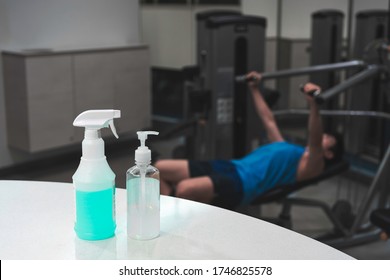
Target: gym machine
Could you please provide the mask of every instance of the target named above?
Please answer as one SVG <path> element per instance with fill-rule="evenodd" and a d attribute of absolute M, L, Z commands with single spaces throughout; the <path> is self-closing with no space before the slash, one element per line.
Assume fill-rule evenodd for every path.
<path fill-rule="evenodd" d="M 238 16 L 242 15 L 239 11 L 229 10 L 210 10 L 197 13 L 195 18 L 196 22 L 196 65 L 186 66 L 179 70 L 171 70 L 175 74 L 168 77 L 169 71 L 165 69 L 163 71 L 163 82 L 152 86 L 159 92 L 154 99 L 157 109 L 161 107 L 160 104 L 163 103 L 166 109 L 157 118 L 166 120 L 159 123 L 161 133 L 159 139 L 184 138 L 182 144 L 175 148 L 172 155 L 175 158 L 200 159 L 207 159 L 213 157 L 211 144 L 208 126 L 215 124 L 215 121 L 208 121 L 210 117 L 210 112 L 215 106 L 212 99 L 211 84 L 213 80 L 211 71 L 215 70 L 213 67 L 212 56 L 214 49 L 213 45 L 216 38 L 211 34 L 209 24 L 209 19 L 221 17 Z M 179 117 L 182 121 L 173 125 L 164 125 L 164 123 L 174 123 L 168 118 L 173 114 L 179 111 Z M 235 41 L 225 39 L 218 45 L 229 44 Z M 175 93 L 175 98 L 170 97 Z"/>
<path fill-rule="evenodd" d="M 332 63 L 337 63 L 342 61 L 342 54 L 343 46 L 342 39 L 344 14 L 342 12 L 335 10 L 321 10 L 312 14 L 312 28 L 311 33 L 310 56 L 310 62 L 311 66 Z M 314 73 L 310 75 L 310 81 L 318 85 L 323 89 L 330 88 L 339 82 L 340 78 L 338 78 L 335 72 L 329 72 L 327 73 Z"/>
<path fill-rule="evenodd" d="M 209 11 L 200 12 L 196 14 L 196 33 L 197 37 L 196 56 L 197 61 L 198 73 L 200 80 L 200 88 L 210 88 L 210 80 L 212 68 L 210 64 L 210 58 L 211 52 L 213 45 L 213 40 L 209 32 L 209 19 L 214 18 L 226 16 L 241 16 L 240 12 L 236 11 L 222 10 L 213 10 Z"/>
<path fill-rule="evenodd" d="M 386 40 L 388 29 L 388 11 L 384 10 L 371 10 L 359 12 L 356 16 L 355 38 L 353 50 L 353 58 L 363 58 L 367 63 L 374 64 L 384 64 L 387 58 L 378 53 L 377 49 L 386 44 Z M 351 120 L 345 125 L 348 125 L 348 132 L 346 135 L 346 140 L 348 152 L 352 154 L 359 154 L 363 153 L 375 158 L 382 158 L 387 144 L 384 140 L 383 128 L 385 121 L 363 119 L 361 120 Z M 353 108 L 356 110 L 365 110 L 386 111 L 389 107 L 385 104 L 390 101 L 383 89 L 383 78 L 379 74 L 376 78 L 368 80 L 356 87 L 351 88 L 346 101 L 348 108 Z M 351 72 L 352 75 L 357 72 Z"/>
<path fill-rule="evenodd" d="M 315 202 L 302 199 L 292 198 L 287 197 L 283 202 L 284 206 L 284 212 L 289 211 L 291 205 L 314 206 L 321 207 L 328 215 L 335 224 L 340 235 L 336 238 L 326 239 L 319 237 L 321 241 L 325 242 L 334 247 L 345 247 L 375 240 L 378 238 L 378 230 L 371 228 L 364 223 L 364 220 L 371 209 L 374 201 L 378 198 L 377 203 L 377 208 L 382 208 L 386 206 L 389 195 L 389 188 L 384 187 L 390 180 L 388 173 L 390 166 L 390 145 L 389 145 L 365 197 L 358 209 L 356 216 L 349 212 L 340 213 L 342 220 L 347 214 L 350 219 L 350 225 L 345 225 L 336 217 L 332 214 L 330 209 L 320 202 Z M 263 73 L 262 80 L 271 79 L 331 71 L 339 71 L 344 70 L 359 69 L 360 71 L 339 84 L 325 91 L 314 98 L 318 104 L 324 104 L 350 88 L 363 82 L 381 75 L 388 77 L 389 62 L 387 60 L 382 64 L 370 64 L 363 61 L 356 60 L 352 61 L 332 64 L 312 66 L 298 69 L 293 69 L 269 73 Z M 362 116 L 390 120 L 390 114 L 382 112 L 365 111 L 321 110 L 321 115 L 336 116 L 351 116 L 355 117 Z M 275 116 L 287 115 L 308 114 L 307 110 L 290 109 L 290 110 L 273 111 Z M 380 45 L 377 50 L 382 56 L 387 57 L 389 50 L 387 45 Z M 266 193 L 264 198 L 268 196 L 268 201 L 273 195 L 271 190 L 270 194 Z M 243 76 L 237 76 L 236 80 L 243 81 Z"/>
<path fill-rule="evenodd" d="M 194 104 L 202 104 L 206 125 L 199 124 L 199 117 L 195 118 L 197 126 L 193 144 L 197 151 L 193 158 L 199 159 L 239 157 L 244 151 L 238 151 L 233 148 L 244 139 L 245 144 L 237 147 L 248 149 L 248 143 L 251 138 L 244 134 L 240 135 L 239 125 L 235 125 L 235 121 L 240 124 L 241 118 L 234 119 L 241 114 L 235 111 L 236 104 L 240 104 L 241 108 L 245 108 L 251 100 L 240 101 L 239 96 L 250 96 L 247 94 L 237 95 L 238 89 L 247 91 L 245 83 L 239 83 L 245 80 L 244 74 L 251 70 L 261 71 L 263 67 L 262 60 L 255 66 L 249 65 L 248 55 L 255 59 L 264 57 L 264 38 L 257 42 L 257 47 L 253 53 L 247 39 L 252 29 L 258 29 L 256 35 L 265 31 L 265 20 L 260 18 L 237 15 L 215 16 L 204 17 L 197 23 L 202 25 L 204 41 L 197 51 L 198 57 L 198 66 L 188 71 L 192 76 L 193 83 L 189 85 L 188 96 L 190 107 Z M 362 60 L 317 65 L 298 69 L 292 69 L 262 74 L 262 80 L 275 79 L 300 75 L 323 73 L 328 73 L 348 70 L 352 75 L 340 84 L 326 89 L 314 99 L 319 104 L 326 104 L 350 88 L 363 83 L 377 77 L 388 78 L 389 63 L 388 58 L 389 46 L 385 43 L 376 44 L 371 56 L 365 55 Z M 386 171 L 390 166 L 390 146 L 383 158 L 366 196 L 354 218 L 351 226 L 343 229 L 341 239 L 326 242 L 336 247 L 347 246 L 377 238 L 376 233 L 367 232 L 363 221 L 378 193 L 380 198 L 377 206 L 382 206 L 386 204 L 389 191 L 382 187 L 388 179 Z M 342 116 L 361 115 L 388 119 L 389 115 L 382 116 L 382 112 L 363 112 L 337 111 L 337 114 Z M 259 127 L 258 125 L 246 126 L 241 124 L 241 129 L 248 131 L 250 127 Z M 241 53 L 246 55 L 237 59 Z M 195 115 L 203 110 L 196 110 Z M 239 52 L 243 48 L 247 52 Z M 274 115 L 280 115 L 276 110 Z M 335 110 L 329 115 L 335 115 Z M 239 61 L 246 62 L 240 65 Z"/>
<path fill-rule="evenodd" d="M 197 52 L 197 66 L 186 69 L 193 73 L 192 78 L 186 84 L 185 92 L 187 103 L 191 108 L 187 110 L 191 120 L 194 116 L 199 120 L 191 144 L 194 148 L 193 159 L 228 159 L 241 157 L 251 150 L 261 136 L 261 129 L 252 128 L 260 128 L 261 124 L 250 96 L 247 92 L 247 85 L 233 82 L 235 76 L 244 74 L 251 70 L 263 71 L 264 67 L 265 39 L 266 19 L 261 17 L 236 14 L 227 14 L 223 12 L 207 12 L 196 14 L 198 39 Z M 193 109 L 193 103 L 204 105 L 198 111 Z"/>
<path fill-rule="evenodd" d="M 335 10 L 320 10 L 312 14 L 312 27 L 311 34 L 310 57 L 310 66 L 341 62 L 343 58 L 342 54 L 343 50 L 343 27 L 344 15 L 341 11 Z M 318 85 L 323 89 L 327 89 L 339 83 L 341 79 L 340 73 L 334 72 L 328 72 L 326 73 L 316 73 L 310 74 L 310 81 Z M 325 131 L 336 131 L 338 124 L 332 119 L 325 119 L 323 125 Z M 336 98 L 324 104 L 325 109 L 333 110 L 340 109 L 340 100 Z"/>
<path fill-rule="evenodd" d="M 390 191 L 387 185 L 390 180 L 388 172 L 390 165 L 390 145 L 388 145 L 380 163 L 379 167 L 367 192 L 357 211 L 356 215 L 348 211 L 337 209 L 342 217 L 346 215 L 349 217 L 348 225 L 341 222 L 343 217 L 335 218 L 330 209 L 324 206 L 324 203 L 316 202 L 290 197 L 285 198 L 283 202 L 287 210 L 294 204 L 304 206 L 316 206 L 324 209 L 337 227 L 339 236 L 321 240 L 335 247 L 343 247 L 350 246 L 378 239 L 378 229 L 373 228 L 364 221 L 367 217 L 373 206 L 376 208 L 382 208 L 387 206 Z M 379 78 L 384 81 L 388 82 L 389 78 L 390 54 L 390 48 L 385 40 L 375 44 L 370 55 L 363 56 L 363 60 L 356 60 L 345 62 L 312 66 L 296 69 L 292 69 L 262 74 L 262 80 L 273 79 L 311 74 L 324 73 L 345 70 L 349 71 L 353 74 L 339 84 L 325 90 L 313 98 L 317 103 L 323 105 L 332 100 L 338 97 L 347 90 L 370 80 Z M 356 107 L 357 111 L 329 110 L 321 110 L 321 115 L 336 116 L 352 116 L 355 118 L 361 116 L 386 120 L 390 120 L 390 114 L 383 112 L 364 110 Z M 289 109 L 291 110 L 274 111 L 275 116 L 294 114 L 308 114 L 308 111 L 303 110 Z M 269 195 L 268 200 L 273 197 L 272 189 L 269 194 L 265 193 L 261 199 Z M 236 81 L 245 81 L 245 76 L 237 76 Z M 365 91 L 365 98 L 369 98 L 371 92 Z M 355 120 L 360 123 L 361 118 Z M 355 140 L 362 136 L 360 134 Z M 385 89 L 388 90 L 388 83 Z"/>

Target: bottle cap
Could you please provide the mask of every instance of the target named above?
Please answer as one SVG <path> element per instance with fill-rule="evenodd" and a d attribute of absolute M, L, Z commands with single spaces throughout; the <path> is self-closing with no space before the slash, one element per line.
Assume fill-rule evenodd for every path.
<path fill-rule="evenodd" d="M 158 135 L 159 133 L 160 132 L 152 131 L 138 131 L 137 134 L 141 144 L 136 150 L 135 153 L 135 161 L 137 165 L 142 164 L 149 164 L 151 161 L 151 153 L 150 149 L 146 146 L 145 145 L 146 140 L 148 137 L 148 135 Z"/>

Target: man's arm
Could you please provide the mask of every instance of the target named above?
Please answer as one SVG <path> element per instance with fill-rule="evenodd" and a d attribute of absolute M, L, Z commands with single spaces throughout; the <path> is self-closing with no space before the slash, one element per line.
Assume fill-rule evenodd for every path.
<path fill-rule="evenodd" d="M 317 90 L 320 90 L 320 87 L 316 85 L 311 83 L 307 83 L 304 87 L 304 91 L 309 105 L 310 111 L 308 125 L 308 156 L 306 160 L 302 163 L 303 165 L 300 169 L 299 175 L 300 179 L 306 179 L 315 176 L 319 174 L 323 171 L 324 166 L 323 151 L 322 143 L 323 135 L 323 129 L 322 122 L 318 106 L 313 97 L 306 93 Z"/>
<path fill-rule="evenodd" d="M 265 128 L 267 135 L 267 137 L 270 142 L 283 141 L 284 140 L 280 132 L 272 112 L 266 103 L 259 89 L 259 83 L 261 79 L 261 75 L 256 72 L 252 72 L 246 75 L 249 81 L 248 86 L 251 92 L 252 97 L 255 104 L 256 110 Z"/>

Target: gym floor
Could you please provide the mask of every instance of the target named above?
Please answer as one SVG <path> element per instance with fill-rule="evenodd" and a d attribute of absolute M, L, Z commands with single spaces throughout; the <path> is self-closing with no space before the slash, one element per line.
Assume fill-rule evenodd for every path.
<path fill-rule="evenodd" d="M 363 197 L 369 185 L 360 183 L 343 176 L 339 176 L 322 182 L 316 186 L 297 192 L 296 197 L 315 198 L 326 202 L 331 205 L 338 199 L 347 197 L 353 192 L 354 202 L 358 203 Z M 323 212 L 318 209 L 295 206 L 292 211 L 292 220 L 293 230 L 302 234 L 312 237 L 330 231 L 332 228 L 331 224 Z M 78 160 L 76 161 L 70 161 L 47 168 L 37 171 L 25 172 L 18 174 L 13 174 L 0 178 L 1 179 L 30 180 L 41 181 L 72 182 L 71 178 L 78 165 Z M 378 240 L 370 243 L 343 249 L 340 250 L 355 258 L 360 259 L 390 259 L 390 241 Z M 127 169 L 134 165 L 134 148 L 129 148 L 115 151 L 108 156 L 108 160 L 111 167 L 117 175 L 116 185 L 121 188 L 125 188 L 125 176 Z M 159 158 L 170 158 L 175 144 L 169 141 L 154 142 L 152 149 L 159 154 Z M 272 203 L 261 207 L 261 211 L 262 217 L 277 217 L 280 212 L 280 204 Z M 260 211 L 259 207 L 251 207 L 242 211 L 244 213 L 256 216 Z"/>

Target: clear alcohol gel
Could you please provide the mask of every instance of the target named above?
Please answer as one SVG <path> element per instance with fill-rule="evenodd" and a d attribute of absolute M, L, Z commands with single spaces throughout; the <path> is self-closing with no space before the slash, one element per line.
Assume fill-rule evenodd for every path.
<path fill-rule="evenodd" d="M 78 169 L 72 177 L 76 195 L 76 207 L 75 232 L 80 239 L 89 240 L 99 240 L 108 238 L 114 236 L 116 227 L 115 218 L 115 175 L 108 164 L 104 152 L 104 143 L 100 134 L 100 129 L 106 127 L 110 126 L 114 135 L 118 138 L 113 122 L 113 118 L 120 118 L 120 110 L 90 110 L 82 113 L 76 118 L 73 124 L 74 126 L 85 127 L 85 136 L 82 145 L 82 157 Z"/>
<path fill-rule="evenodd" d="M 135 161 L 136 165 L 131 168 L 127 171 L 126 185 L 127 191 L 127 233 L 129 237 L 140 240 L 145 240 L 152 239 L 158 236 L 160 231 L 160 182 L 158 169 L 150 165 L 151 159 L 151 151 L 145 146 L 145 142 L 149 134 L 158 135 L 158 132 L 150 131 L 140 131 L 137 132 L 141 145 L 135 152 Z"/>

